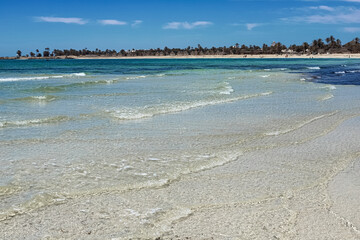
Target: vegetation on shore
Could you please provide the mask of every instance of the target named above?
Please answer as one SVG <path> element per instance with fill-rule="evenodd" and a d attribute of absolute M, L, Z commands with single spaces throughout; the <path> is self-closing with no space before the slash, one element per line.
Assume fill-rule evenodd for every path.
<path fill-rule="evenodd" d="M 273 42 L 271 45 L 263 44 L 262 47 L 254 45 L 247 46 L 236 43 L 234 46 L 226 47 L 210 47 L 212 48 L 202 47 L 199 43 L 197 47 L 188 47 L 183 49 L 179 48 L 168 48 L 168 47 L 153 49 L 139 49 L 125 50 L 123 49 L 119 51 L 106 49 L 105 51 L 98 49 L 93 51 L 86 48 L 81 50 L 69 49 L 59 50 L 58 48 L 51 51 L 48 47 L 41 53 L 37 48 L 35 52 L 30 52 L 29 54 L 23 55 L 21 50 L 17 50 L 17 58 L 21 57 L 38 58 L 51 58 L 75 56 L 76 57 L 121 57 L 154 56 L 179 56 L 224 55 L 257 55 L 274 54 L 297 55 L 308 54 L 306 55 L 317 54 L 336 53 L 341 54 L 360 53 L 360 41 L 358 37 L 351 41 L 343 45 L 340 39 L 335 39 L 332 35 L 324 40 L 321 39 L 313 40 L 311 44 L 305 42 L 300 45 L 293 44 L 288 47 L 279 42 Z"/>

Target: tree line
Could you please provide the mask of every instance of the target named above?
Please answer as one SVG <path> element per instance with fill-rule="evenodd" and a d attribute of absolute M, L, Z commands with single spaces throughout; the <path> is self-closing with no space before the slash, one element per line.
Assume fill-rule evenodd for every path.
<path fill-rule="evenodd" d="M 89 50 L 86 48 L 81 50 L 69 49 L 54 49 L 52 52 L 48 47 L 41 53 L 38 49 L 34 52 L 24 55 L 27 57 L 44 57 L 46 58 L 51 57 L 86 56 L 90 57 L 95 56 L 118 57 L 154 56 L 187 56 L 210 55 L 246 55 L 275 54 L 308 54 L 345 53 L 360 53 L 360 45 L 358 37 L 343 45 L 340 39 L 335 39 L 332 35 L 324 40 L 320 39 L 313 40 L 310 44 L 306 42 L 300 45 L 293 44 L 288 47 L 279 42 L 274 42 L 270 45 L 264 44 L 261 46 L 251 45 L 247 46 L 236 43 L 235 45 L 227 47 L 210 47 L 212 48 L 203 47 L 199 44 L 195 47 L 188 46 L 187 48 L 168 48 L 168 47 L 153 49 L 137 49 L 125 50 L 123 49 L 119 51 L 106 49 L 105 51 L 99 49 Z M 17 57 L 23 56 L 21 50 L 17 50 Z"/>

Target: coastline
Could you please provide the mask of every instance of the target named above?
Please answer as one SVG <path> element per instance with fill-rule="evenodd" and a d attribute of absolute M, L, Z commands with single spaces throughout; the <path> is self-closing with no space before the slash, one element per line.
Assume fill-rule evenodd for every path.
<path fill-rule="evenodd" d="M 344 59 L 351 58 L 356 59 L 360 59 L 360 53 L 354 54 L 324 54 L 310 55 L 302 54 L 298 55 L 288 54 L 280 54 L 282 55 L 274 54 L 252 55 L 204 55 L 172 56 L 113 56 L 75 56 L 69 55 L 71 56 L 49 57 L 19 57 L 21 58 L 13 57 L 4 57 L 0 58 L 0 60 L 43 60 L 66 59 L 77 59 L 81 60 L 96 59 L 241 59 L 245 58 L 250 59 L 287 59 L 285 58 L 294 59 L 328 59 L 326 58 Z"/>
<path fill-rule="evenodd" d="M 320 239 L 360 239 L 360 217 L 354 209 L 359 209 L 360 154 L 358 144 L 360 140 L 360 108 L 359 85 L 343 85 L 344 81 L 357 78 L 360 60 L 337 59 L 321 60 L 247 60 L 203 60 L 73 61 L 0 61 L 4 70 L 1 87 L 4 98 L 1 103 L 0 142 L 2 181 L 0 187 L 0 239 L 86 239 Z M 324 84 L 302 79 L 304 73 L 330 72 L 336 82 L 326 82 L 326 76 L 321 74 Z"/>

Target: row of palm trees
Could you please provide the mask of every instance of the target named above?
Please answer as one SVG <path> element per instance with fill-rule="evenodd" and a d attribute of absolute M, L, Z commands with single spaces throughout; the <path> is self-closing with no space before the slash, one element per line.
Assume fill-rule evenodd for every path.
<path fill-rule="evenodd" d="M 165 56 L 218 55 L 228 55 L 241 54 L 245 55 L 250 54 L 250 55 L 263 54 L 313 54 L 336 53 L 360 53 L 360 48 L 359 37 L 343 45 L 340 39 L 335 39 L 332 35 L 324 40 L 321 39 L 313 40 L 311 44 L 305 42 L 300 45 L 293 44 L 288 47 L 279 42 L 273 42 L 271 45 L 263 44 L 262 47 L 254 45 L 241 45 L 237 43 L 233 46 L 227 47 L 210 47 L 212 48 L 202 47 L 199 43 L 197 47 L 188 47 L 183 49 L 179 48 L 171 48 L 165 47 L 162 49 L 159 48 L 155 49 L 139 49 L 125 50 L 123 49 L 119 51 L 106 49 L 105 51 L 98 49 L 92 51 L 86 48 L 81 50 L 69 49 L 59 50 L 61 49 L 54 49 L 51 53 L 49 48 L 47 48 L 41 53 L 37 48 L 35 52 L 31 52 L 25 56 L 28 57 L 40 57 L 83 56 L 124 56 L 122 57 L 131 56 Z M 18 49 L 17 54 L 18 58 L 22 56 L 22 52 Z"/>

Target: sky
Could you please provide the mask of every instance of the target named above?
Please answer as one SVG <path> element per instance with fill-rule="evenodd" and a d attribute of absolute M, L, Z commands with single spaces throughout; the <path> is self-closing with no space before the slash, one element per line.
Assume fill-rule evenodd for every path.
<path fill-rule="evenodd" d="M 51 49 L 80 49 L 87 48 L 91 50 L 100 49 L 114 49 L 118 51 L 122 49 L 143 49 L 173 47 L 185 48 L 189 46 L 217 47 L 237 44 L 254 45 L 270 44 L 274 41 L 287 45 L 292 44 L 301 44 L 306 41 L 311 43 L 312 39 L 325 38 L 331 35 L 345 43 L 360 35 L 360 0 L 208 0 L 0 0 L 0 56 L 15 56 L 17 50 L 21 50 L 24 55 L 37 49 L 42 51 L 47 47 Z"/>

